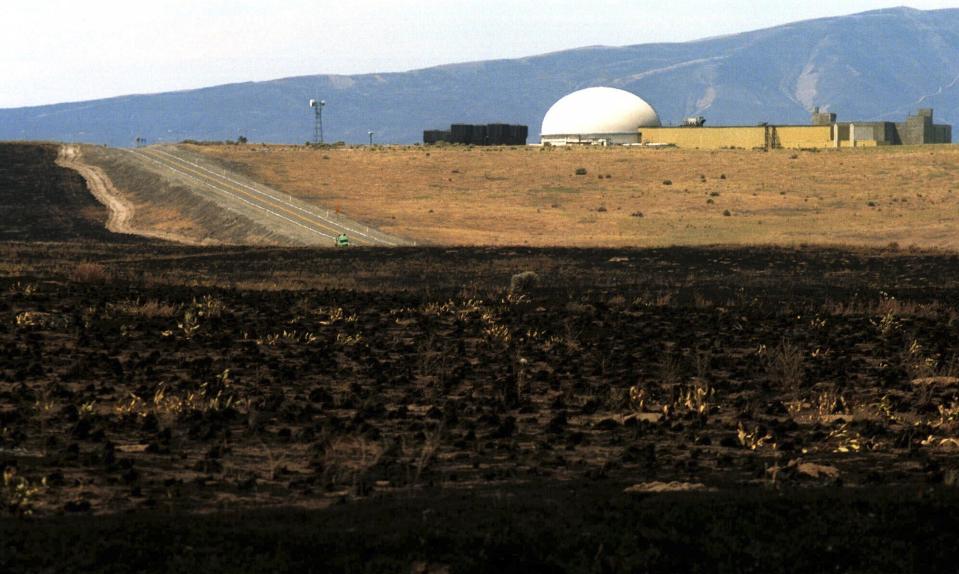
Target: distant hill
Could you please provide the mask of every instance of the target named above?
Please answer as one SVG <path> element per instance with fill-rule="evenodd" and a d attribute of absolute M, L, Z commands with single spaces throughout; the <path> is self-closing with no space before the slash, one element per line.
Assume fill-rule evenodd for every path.
<path fill-rule="evenodd" d="M 136 95 L 84 102 L 0 110 L 0 139 L 45 139 L 129 146 L 138 135 L 150 141 L 219 140 L 245 135 L 251 141 L 299 143 L 312 139 L 312 115 L 307 103 L 310 98 L 325 98 L 324 124 L 326 141 L 366 142 L 368 129 L 375 130 L 377 142 L 408 143 L 419 141 L 423 129 L 443 127 L 455 122 L 476 123 L 503 122 L 529 124 L 531 141 L 537 140 L 543 115 L 554 101 L 573 90 L 602 84 L 636 92 L 655 106 L 665 122 L 676 122 L 686 115 L 705 114 L 710 124 L 806 123 L 812 106 L 822 105 L 847 120 L 899 119 L 921 107 L 934 107 L 937 121 L 959 124 L 959 9 L 928 11 L 900 8 L 800 22 L 762 30 L 684 43 L 584 48 L 525 58 L 449 65 L 400 73 L 355 75 L 318 75 L 149 95 Z"/>

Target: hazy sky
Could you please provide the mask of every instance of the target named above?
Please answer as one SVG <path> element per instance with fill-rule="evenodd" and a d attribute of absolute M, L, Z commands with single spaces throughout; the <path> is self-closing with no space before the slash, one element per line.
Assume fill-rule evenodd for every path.
<path fill-rule="evenodd" d="M 828 2 L 805 0 L 359 0 L 331 2 L 320 0 L 9 0 L 0 19 L 0 108 L 191 88 L 248 80 L 264 80 L 298 75 L 399 71 L 462 61 L 518 57 L 590 45 L 618 45 L 680 41 L 744 31 L 793 21 L 902 5 L 925 9 L 959 7 L 959 0 L 837 0 Z"/>

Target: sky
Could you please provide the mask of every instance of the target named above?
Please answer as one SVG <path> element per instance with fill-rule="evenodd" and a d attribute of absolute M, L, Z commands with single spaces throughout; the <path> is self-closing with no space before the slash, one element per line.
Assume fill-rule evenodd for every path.
<path fill-rule="evenodd" d="M 312 74 L 349 74 L 401 71 L 458 62 L 520 57 L 592 45 L 618 46 L 656 42 L 677 42 L 747 31 L 805 19 L 832 16 L 903 5 L 919 9 L 959 8 L 959 0 L 836 0 L 828 2 L 813 0 L 655 0 L 288 0 L 14 0 L 5 5 L 0 24 L 0 108 L 85 100 L 136 93 L 151 93 Z"/>

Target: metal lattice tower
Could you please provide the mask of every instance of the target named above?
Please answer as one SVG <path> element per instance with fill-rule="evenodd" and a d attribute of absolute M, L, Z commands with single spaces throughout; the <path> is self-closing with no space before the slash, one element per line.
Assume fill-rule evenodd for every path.
<path fill-rule="evenodd" d="M 322 120 L 322 110 L 325 105 L 325 100 L 320 100 L 310 99 L 310 107 L 314 109 L 315 116 L 314 131 L 314 144 L 320 144 L 324 143 Z"/>

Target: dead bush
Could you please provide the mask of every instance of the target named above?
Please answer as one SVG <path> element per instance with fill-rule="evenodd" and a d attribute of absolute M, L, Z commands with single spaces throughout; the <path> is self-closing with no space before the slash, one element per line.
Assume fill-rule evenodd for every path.
<path fill-rule="evenodd" d="M 127 316 L 145 318 L 170 318 L 176 316 L 179 311 L 179 305 L 164 302 L 154 299 L 143 301 L 137 300 L 125 300 L 114 303 L 107 303 L 107 310 L 114 315 Z"/>
<path fill-rule="evenodd" d="M 524 271 L 524 272 L 513 275 L 510 282 L 510 293 L 523 293 L 537 286 L 539 279 L 539 275 L 532 271 Z"/>
<path fill-rule="evenodd" d="M 70 281 L 81 283 L 104 283 L 108 281 L 113 277 L 107 267 L 99 263 L 91 262 L 83 262 L 68 270 L 67 276 Z"/>
<path fill-rule="evenodd" d="M 777 348 L 771 352 L 767 358 L 767 371 L 770 378 L 773 382 L 778 382 L 786 389 L 798 395 L 800 389 L 803 382 L 805 372 L 804 357 L 804 352 L 802 348 L 787 341 L 783 340 Z"/>

